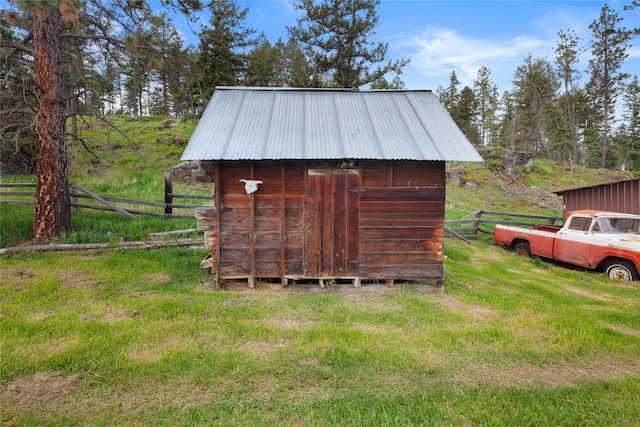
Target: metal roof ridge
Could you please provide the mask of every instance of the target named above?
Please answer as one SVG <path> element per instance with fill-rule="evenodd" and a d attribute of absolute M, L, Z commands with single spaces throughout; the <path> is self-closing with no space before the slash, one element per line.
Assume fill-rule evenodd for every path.
<path fill-rule="evenodd" d="M 369 89 L 347 88 L 336 88 L 332 87 L 324 88 L 313 88 L 291 87 L 270 87 L 248 86 L 216 86 L 214 90 L 220 90 L 257 91 L 296 91 L 325 92 L 341 92 L 362 93 L 385 92 L 434 92 L 430 89 Z"/>

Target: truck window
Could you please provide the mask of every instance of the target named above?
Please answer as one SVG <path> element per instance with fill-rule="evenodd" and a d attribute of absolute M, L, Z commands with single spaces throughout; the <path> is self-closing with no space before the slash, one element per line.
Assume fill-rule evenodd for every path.
<path fill-rule="evenodd" d="M 591 224 L 592 218 L 588 217 L 576 217 L 572 217 L 568 226 L 568 230 L 581 231 L 585 231 L 585 232 L 589 230 Z"/>
<path fill-rule="evenodd" d="M 618 219 L 611 219 L 612 227 L 613 225 L 614 232 L 619 233 L 638 233 L 640 221 L 629 218 L 620 218 Z"/>
<path fill-rule="evenodd" d="M 612 233 L 616 232 L 615 224 L 614 221 L 616 221 L 609 218 L 599 218 L 593 228 L 594 233 L 595 232 L 606 233 Z"/>

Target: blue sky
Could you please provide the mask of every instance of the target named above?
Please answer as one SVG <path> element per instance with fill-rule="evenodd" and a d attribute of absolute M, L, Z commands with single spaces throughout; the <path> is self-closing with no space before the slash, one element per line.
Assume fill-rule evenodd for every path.
<path fill-rule="evenodd" d="M 598 18 L 605 1 L 583 0 L 564 1 L 540 0 L 465 1 L 461 0 L 438 1 L 434 0 L 382 0 L 377 10 L 381 21 L 374 39 L 388 42 L 390 59 L 410 58 L 411 62 L 401 76 L 408 89 L 435 89 L 439 86 L 448 87 L 451 70 L 455 70 L 462 87 L 466 85 L 471 86 L 479 68 L 486 65 L 491 71 L 491 78 L 499 87 L 499 91 L 511 90 L 513 76 L 517 68 L 529 54 L 552 61 L 559 31 L 571 29 L 582 39 L 581 45 L 588 50 L 582 55 L 578 68 L 586 74 L 589 59 L 588 44 L 590 37 L 589 25 Z M 264 33 L 268 40 L 275 42 L 279 38 L 288 39 L 286 26 L 294 26 L 301 13 L 294 9 L 292 0 L 251 0 L 237 2 L 239 6 L 249 8 L 246 26 Z M 640 8 L 625 12 L 622 7 L 632 0 L 605 2 L 624 19 L 622 25 L 628 28 L 640 27 Z M 640 38 L 635 38 L 624 69 L 632 75 L 640 75 Z M 189 31 L 186 26 L 180 30 L 185 34 Z"/>

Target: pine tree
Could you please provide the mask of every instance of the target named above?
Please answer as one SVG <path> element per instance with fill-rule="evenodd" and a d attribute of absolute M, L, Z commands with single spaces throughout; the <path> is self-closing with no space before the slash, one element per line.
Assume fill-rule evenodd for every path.
<path fill-rule="evenodd" d="M 628 75 L 620 70 L 624 61 L 628 56 L 629 41 L 631 32 L 620 26 L 622 18 L 606 4 L 602 7 L 599 19 L 592 22 L 589 27 L 593 37 L 590 45 L 593 58 L 589 62 L 589 69 L 591 73 L 591 83 L 596 91 L 595 95 L 598 103 L 602 104 L 602 112 L 601 121 L 602 125 L 601 160 L 600 164 L 601 168 L 606 168 L 608 149 L 608 136 L 611 118 L 614 114 L 614 109 L 617 95 L 622 88 L 622 84 Z"/>
<path fill-rule="evenodd" d="M 460 95 L 456 104 L 451 113 L 453 119 L 468 139 L 473 144 L 481 144 L 480 135 L 476 126 L 477 117 L 478 103 L 473 90 L 469 87 L 465 86 L 460 93 Z"/>
<path fill-rule="evenodd" d="M 35 211 L 33 223 L 32 236 L 34 240 L 55 238 L 71 230 L 71 204 L 68 181 L 66 142 L 66 107 L 64 101 L 65 89 L 61 64 L 60 23 L 61 16 L 60 7 L 70 13 L 66 8 L 76 8 L 71 2 L 63 0 L 60 4 L 51 4 L 41 3 L 33 6 L 31 10 L 33 22 L 33 51 L 38 103 L 35 122 L 37 139 L 36 148 L 36 162 L 37 182 Z"/>
<path fill-rule="evenodd" d="M 617 151 L 624 155 L 626 169 L 636 171 L 640 170 L 640 84 L 637 76 L 635 76 L 624 92 L 623 97 L 623 110 L 624 127 L 621 133 L 622 137 L 617 145 Z"/>
<path fill-rule="evenodd" d="M 106 78 L 92 80 L 99 68 L 108 73 L 114 73 L 112 64 L 117 64 L 124 47 L 123 40 L 145 26 L 151 12 L 143 0 L 126 2 L 126 7 L 118 8 L 104 0 L 87 0 L 77 3 L 71 0 L 36 1 L 21 2 L 2 3 L 2 16 L 8 18 L 7 24 L 14 31 L 8 32 L 3 24 L 0 48 L 10 50 L 3 58 L 12 68 L 8 80 L 3 63 L 3 90 L 10 89 L 11 110 L 5 110 L 6 104 L 0 104 L 0 115 L 4 121 L 10 119 L 15 139 L 19 138 L 23 129 L 33 128 L 35 137 L 35 165 L 37 181 L 36 202 L 32 233 L 33 240 L 56 239 L 71 229 L 71 209 L 67 163 L 67 115 L 83 114 L 78 103 L 66 105 L 65 99 L 84 100 L 84 108 L 96 109 L 100 102 L 97 96 L 104 93 Z M 199 0 L 189 0 L 193 10 L 199 7 Z M 4 37 L 5 31 L 12 35 L 9 44 Z M 65 81 L 72 82 L 68 90 Z M 85 62 L 90 67 L 81 67 Z"/>
<path fill-rule="evenodd" d="M 474 91 L 477 102 L 478 112 L 477 118 L 480 130 L 480 144 L 484 146 L 493 135 L 495 130 L 495 126 L 498 103 L 498 88 L 492 81 L 490 77 L 491 73 L 488 67 L 482 66 L 478 72 L 477 77 L 474 81 Z"/>
<path fill-rule="evenodd" d="M 460 83 L 454 70 L 450 75 L 450 84 L 446 89 L 439 86 L 436 90 L 436 95 L 440 101 L 450 114 L 451 114 L 458 103 L 460 94 L 457 87 Z"/>
<path fill-rule="evenodd" d="M 519 149 L 535 153 L 539 153 L 548 159 L 550 142 L 548 132 L 550 124 L 549 114 L 553 112 L 553 108 L 556 101 L 556 93 L 559 87 L 559 82 L 549 62 L 540 58 L 535 59 L 530 55 L 525 59 L 525 63 L 517 68 L 513 82 L 514 88 L 512 94 L 515 105 L 514 125 L 511 136 Z"/>
<path fill-rule="evenodd" d="M 572 166 L 576 162 L 578 145 L 577 136 L 577 128 L 575 112 L 574 82 L 580 78 L 580 74 L 576 67 L 581 49 L 578 47 L 580 39 L 573 30 L 558 32 L 559 40 L 555 47 L 556 59 L 556 67 L 558 75 L 562 82 L 564 91 L 563 102 L 564 123 L 557 124 L 568 130 L 569 141 L 568 142 L 570 148 L 569 161 Z"/>
<path fill-rule="evenodd" d="M 318 3 L 313 0 L 296 0 L 294 6 L 305 13 L 295 27 L 287 27 L 291 37 L 301 43 L 315 68 L 329 86 L 356 88 L 378 81 L 389 73 L 399 74 L 409 61 L 404 59 L 393 61 L 387 59 L 388 43 L 374 42 L 370 40 L 374 35 L 380 21 L 375 8 L 380 4 L 380 0 L 323 0 Z"/>
<path fill-rule="evenodd" d="M 254 46 L 256 42 L 250 38 L 256 31 L 243 27 L 249 8 L 239 9 L 234 0 L 217 0 L 211 2 L 209 7 L 211 14 L 209 25 L 200 33 L 198 64 L 202 73 L 201 78 L 205 97 L 207 102 L 217 85 L 225 86 L 242 85 L 245 79 L 248 61 L 247 55 L 250 47 Z"/>

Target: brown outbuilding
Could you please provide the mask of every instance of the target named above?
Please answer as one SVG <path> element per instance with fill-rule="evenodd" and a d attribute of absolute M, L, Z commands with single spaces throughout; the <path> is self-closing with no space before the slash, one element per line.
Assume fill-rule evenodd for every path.
<path fill-rule="evenodd" d="M 559 191 L 554 193 L 563 197 L 563 213 L 565 217 L 572 211 L 587 209 L 634 214 L 640 214 L 640 178 L 632 178 L 630 179 Z"/>
<path fill-rule="evenodd" d="M 213 206 L 199 208 L 196 214 L 199 227 L 206 230 L 205 239 L 212 252 L 202 265 L 212 269 L 217 287 L 226 282 L 243 282 L 252 288 L 257 281 L 286 284 L 305 281 L 318 284 L 351 282 L 356 286 L 376 281 L 390 285 L 399 280 L 443 282 L 443 261 L 446 161 L 483 161 L 431 91 L 263 88 L 218 87 L 215 92 L 182 156 L 182 160 L 199 160 L 199 168 L 191 175 L 201 182 L 213 182 Z"/>

